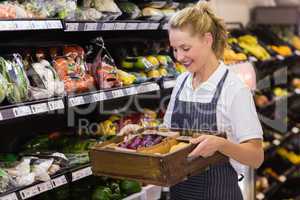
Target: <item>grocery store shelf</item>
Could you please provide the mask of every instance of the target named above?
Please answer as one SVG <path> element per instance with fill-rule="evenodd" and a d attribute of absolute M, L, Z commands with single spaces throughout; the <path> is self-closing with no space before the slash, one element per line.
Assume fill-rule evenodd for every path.
<path fill-rule="evenodd" d="M 92 173 L 91 168 L 89 164 L 86 164 L 81 166 L 69 169 L 63 170 L 59 173 L 51 177 L 51 180 L 44 182 L 38 182 L 24 187 L 16 188 L 10 191 L 8 191 L 2 194 L 0 194 L 0 200 L 24 200 L 40 194 L 51 190 L 56 188 L 70 183 L 92 175 Z"/>
<path fill-rule="evenodd" d="M 0 121 L 2 121 L 21 117 L 33 115 L 50 112 L 51 111 L 64 109 L 65 107 L 64 103 L 63 98 L 51 98 L 49 99 L 41 100 L 16 104 L 7 106 L 4 106 L 0 107 Z"/>
<path fill-rule="evenodd" d="M 0 20 L 0 31 L 17 31 L 36 30 L 48 30 L 63 29 L 63 26 L 61 20 L 55 19 L 40 20 L 38 19 L 17 19 L 13 20 Z"/>
<path fill-rule="evenodd" d="M 176 79 L 173 79 L 169 80 L 164 80 L 163 83 L 163 88 L 165 89 L 174 88 L 176 83 Z"/>
<path fill-rule="evenodd" d="M 85 94 L 80 94 L 75 96 L 69 97 L 68 98 L 68 107 L 73 107 L 86 104 L 92 103 L 119 98 L 127 96 L 139 94 L 156 91 L 159 91 L 160 89 L 159 85 L 156 83 L 144 83 L 142 84 L 136 85 L 128 87 L 111 89 L 107 91 L 98 91 Z"/>

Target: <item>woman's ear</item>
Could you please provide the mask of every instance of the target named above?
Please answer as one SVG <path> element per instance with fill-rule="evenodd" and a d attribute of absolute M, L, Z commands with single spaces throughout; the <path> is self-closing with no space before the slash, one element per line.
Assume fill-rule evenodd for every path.
<path fill-rule="evenodd" d="M 213 42 L 213 38 L 212 33 L 208 32 L 206 33 L 204 33 L 204 35 L 202 37 L 204 41 L 204 42 L 208 47 L 212 48 Z"/>

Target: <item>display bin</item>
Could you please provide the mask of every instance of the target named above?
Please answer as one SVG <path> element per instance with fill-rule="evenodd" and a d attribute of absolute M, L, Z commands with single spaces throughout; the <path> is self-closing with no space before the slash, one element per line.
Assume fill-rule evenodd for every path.
<path fill-rule="evenodd" d="M 90 158 L 93 174 L 97 176 L 106 176 L 116 178 L 137 180 L 147 184 L 151 184 L 161 186 L 172 186 L 182 181 L 188 177 L 199 173 L 207 169 L 210 165 L 227 162 L 228 158 L 222 154 L 217 152 L 214 155 L 207 158 L 200 157 L 194 158 L 188 158 L 188 154 L 195 148 L 195 145 L 191 144 L 175 152 L 164 154 L 153 154 L 123 151 L 116 149 L 107 148 L 107 145 L 115 143 L 119 143 L 123 140 L 125 136 L 118 136 L 111 140 L 98 144 L 91 148 L 90 153 Z M 188 140 L 192 137 L 198 136 L 202 134 L 213 134 L 224 138 L 224 134 L 209 132 L 201 132 L 192 130 L 174 129 L 165 129 L 151 128 L 150 130 L 156 129 L 162 134 L 166 134 L 171 131 L 178 133 L 175 137 L 176 140 Z M 135 133 L 140 134 L 146 129 L 141 129 Z"/>

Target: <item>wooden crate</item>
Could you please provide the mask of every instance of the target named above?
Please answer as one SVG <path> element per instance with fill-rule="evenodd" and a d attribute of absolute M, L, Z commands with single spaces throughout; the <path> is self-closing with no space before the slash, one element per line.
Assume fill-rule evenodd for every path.
<path fill-rule="evenodd" d="M 187 159 L 188 154 L 192 151 L 195 145 L 190 145 L 178 151 L 162 155 L 146 154 L 134 152 L 126 152 L 113 149 L 103 148 L 105 146 L 112 143 L 118 143 L 123 141 L 124 136 L 121 136 L 95 146 L 90 150 L 90 157 L 93 174 L 97 176 L 107 176 L 115 178 L 123 178 L 137 180 L 147 184 L 152 184 L 162 186 L 170 186 L 180 182 L 190 176 L 198 174 L 205 170 L 209 165 L 221 162 L 225 162 L 229 159 L 222 154 L 218 153 L 208 158 L 199 157 L 194 159 Z M 191 134 L 190 130 L 187 132 L 181 130 L 180 134 L 183 135 Z M 205 134 L 212 134 L 205 132 L 201 132 Z M 174 129 L 170 130 L 174 132 Z"/>

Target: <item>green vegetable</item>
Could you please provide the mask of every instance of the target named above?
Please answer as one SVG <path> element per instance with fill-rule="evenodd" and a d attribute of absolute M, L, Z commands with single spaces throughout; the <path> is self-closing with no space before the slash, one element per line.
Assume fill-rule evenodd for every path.
<path fill-rule="evenodd" d="M 112 195 L 112 192 L 110 188 L 108 187 L 102 186 L 98 186 L 93 193 L 92 198 L 92 200 L 110 200 Z"/>
<path fill-rule="evenodd" d="M 124 193 L 128 195 L 139 192 L 141 191 L 141 187 L 140 183 L 139 183 L 136 181 L 122 180 L 120 184 L 120 188 L 123 194 Z"/>

